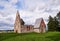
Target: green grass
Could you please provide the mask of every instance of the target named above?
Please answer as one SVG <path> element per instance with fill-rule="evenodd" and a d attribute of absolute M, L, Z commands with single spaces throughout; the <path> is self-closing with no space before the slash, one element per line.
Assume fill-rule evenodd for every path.
<path fill-rule="evenodd" d="M 0 33 L 0 41 L 60 41 L 60 32 L 49 32 L 45 33 L 24 33 L 20 34 L 14 33 Z"/>

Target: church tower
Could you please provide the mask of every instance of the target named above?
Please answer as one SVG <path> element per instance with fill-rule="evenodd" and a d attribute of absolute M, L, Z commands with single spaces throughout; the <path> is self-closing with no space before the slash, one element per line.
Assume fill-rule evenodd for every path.
<path fill-rule="evenodd" d="M 16 16 L 15 22 L 14 25 L 14 32 L 17 33 L 21 33 L 21 21 L 19 13 L 19 11 L 17 11 Z"/>

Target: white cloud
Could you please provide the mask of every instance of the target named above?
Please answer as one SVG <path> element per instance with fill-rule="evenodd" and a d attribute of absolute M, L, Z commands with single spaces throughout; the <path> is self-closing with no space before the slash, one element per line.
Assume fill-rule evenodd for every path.
<path fill-rule="evenodd" d="M 19 1 L 23 2 L 22 3 L 23 9 L 19 9 L 20 15 L 22 19 L 23 17 L 23 19 L 26 23 L 27 24 L 34 24 L 36 19 L 39 18 L 43 17 L 46 23 L 48 22 L 46 20 L 48 19 L 49 15 L 54 16 L 52 17 L 56 16 L 57 12 L 60 11 L 60 0 L 9 0 L 9 2 L 3 1 L 1 0 L 0 3 L 0 5 L 4 6 L 4 9 L 2 10 L 0 10 L 0 21 L 2 21 L 6 23 L 7 24 L 14 24 L 15 17 L 16 13 L 16 9 L 17 11 L 15 4 Z M 4 26 L 3 28 L 5 29 Z M 20 3 L 19 2 L 19 4 L 20 4 Z M 20 6 L 20 8 L 21 8 L 21 7 Z"/>
<path fill-rule="evenodd" d="M 33 12 L 28 14 L 33 14 L 30 16 L 33 16 L 33 19 L 40 18 L 38 17 L 43 17 L 44 19 L 48 19 L 49 15 L 53 16 L 52 17 L 56 16 L 57 12 L 59 12 L 60 10 L 60 1 L 58 0 L 24 0 L 25 6 L 24 4 L 25 9 L 23 10 L 26 10 L 28 13 L 28 11 Z M 31 20 L 32 20 L 32 18 L 28 19 Z"/>

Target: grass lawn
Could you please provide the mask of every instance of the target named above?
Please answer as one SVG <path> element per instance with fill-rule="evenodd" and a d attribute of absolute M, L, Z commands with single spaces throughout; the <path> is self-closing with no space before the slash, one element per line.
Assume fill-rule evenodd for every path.
<path fill-rule="evenodd" d="M 60 41 L 60 32 L 49 32 L 45 33 L 25 33 L 21 34 L 13 33 L 0 33 L 0 41 Z"/>

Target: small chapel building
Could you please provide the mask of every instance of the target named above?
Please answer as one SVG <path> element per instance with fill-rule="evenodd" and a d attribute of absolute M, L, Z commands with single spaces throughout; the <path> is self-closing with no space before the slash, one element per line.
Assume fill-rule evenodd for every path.
<path fill-rule="evenodd" d="M 43 18 L 40 18 L 36 20 L 34 27 L 34 32 L 36 32 L 41 33 L 39 32 L 44 33 L 46 30 L 46 26 L 44 21 Z"/>
<path fill-rule="evenodd" d="M 19 14 L 19 10 L 18 12 L 17 10 L 16 17 L 14 25 L 14 32 L 17 33 L 22 33 L 33 32 L 42 33 L 46 32 L 46 25 L 43 19 L 44 18 L 40 18 L 36 20 L 35 25 L 24 25 L 26 24 L 22 25 L 21 23 L 21 19 Z"/>

